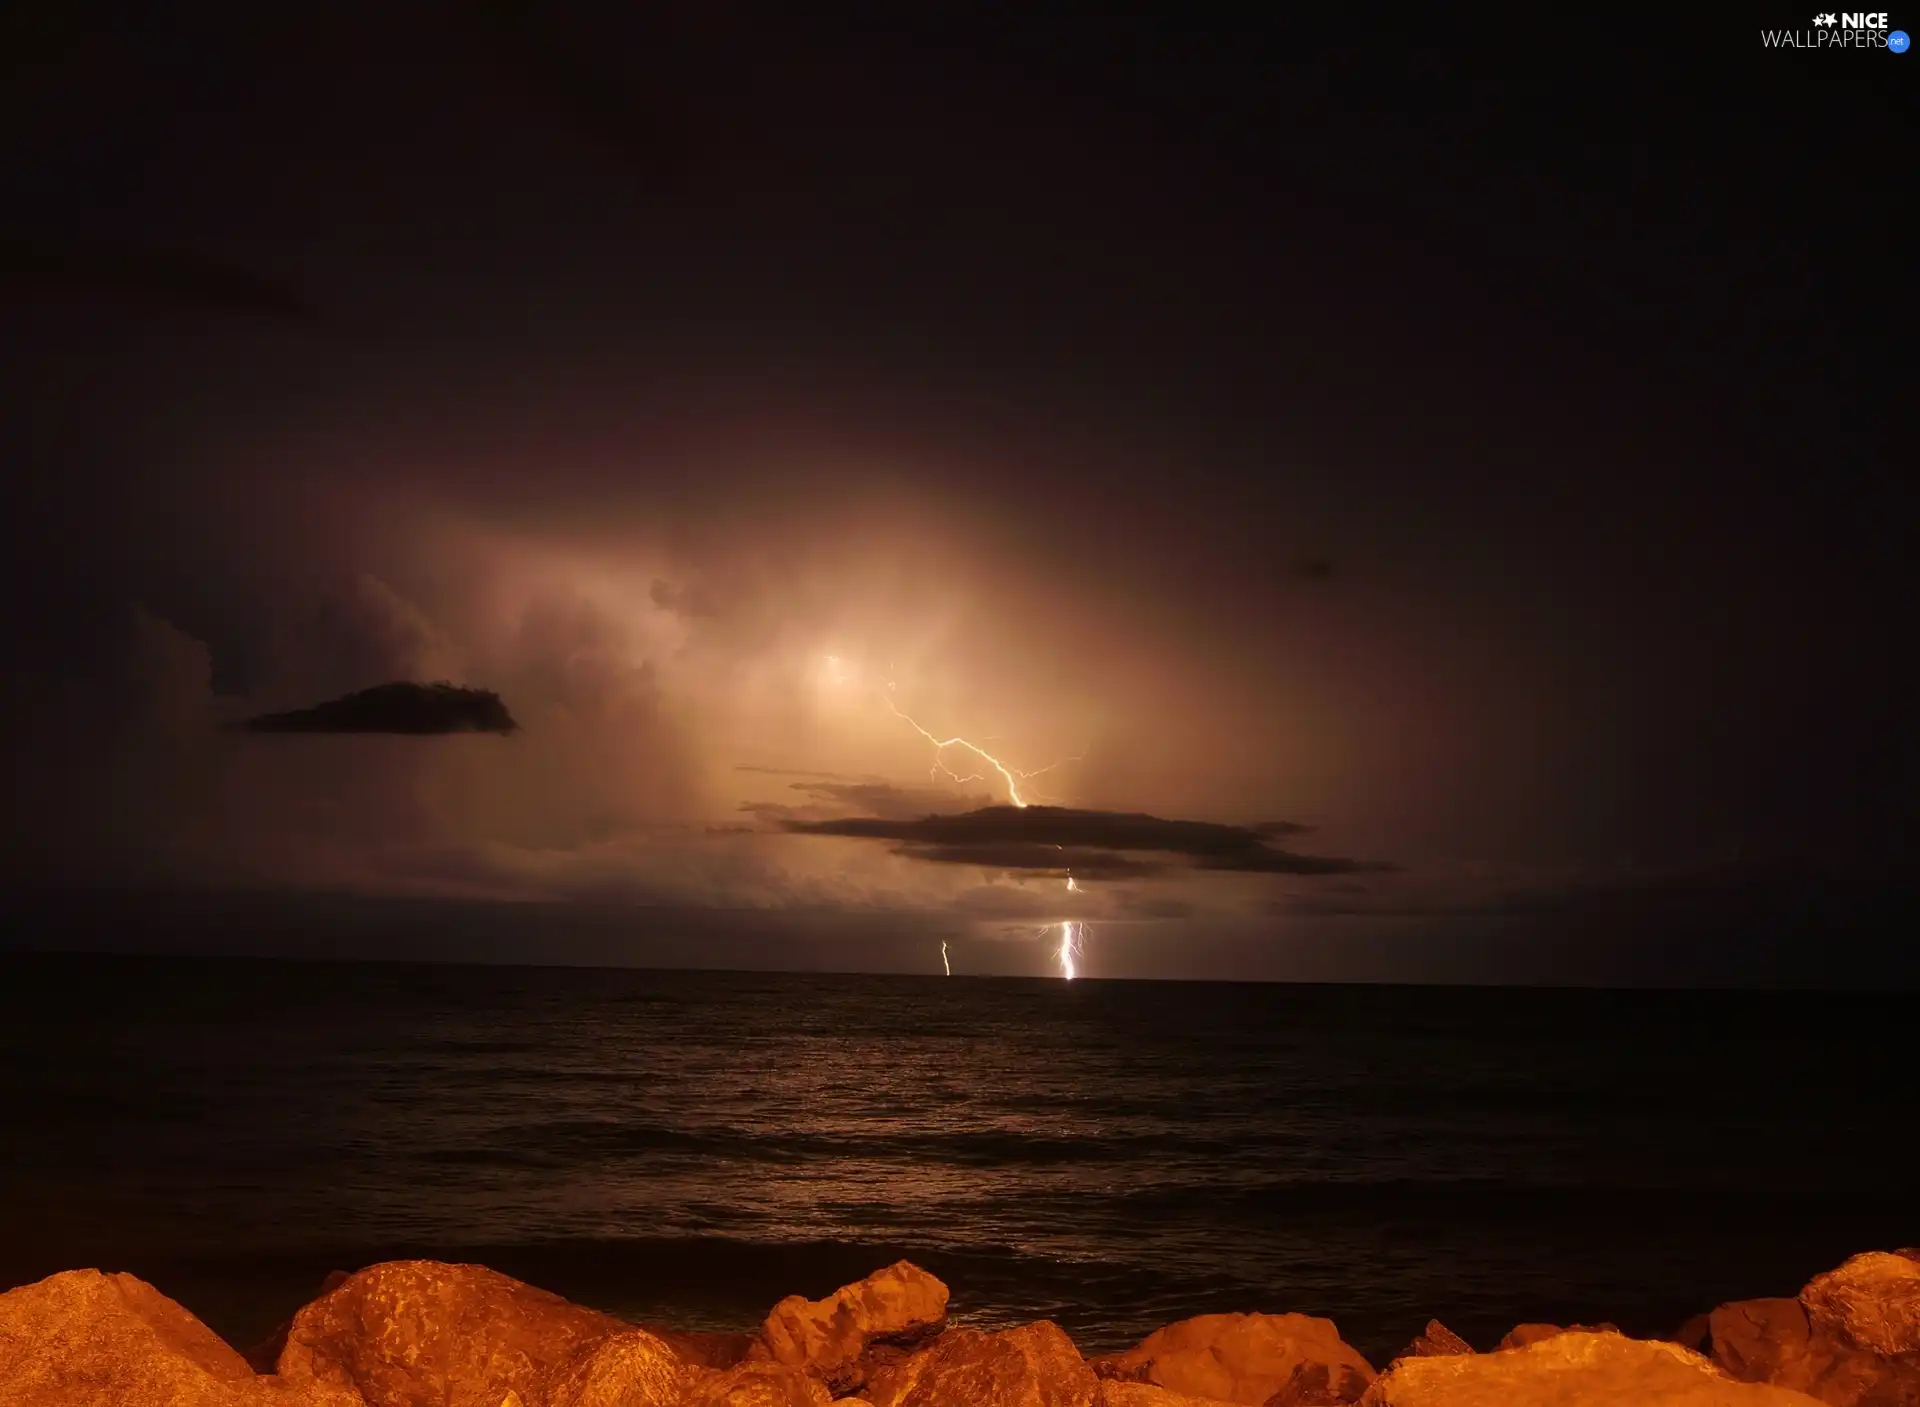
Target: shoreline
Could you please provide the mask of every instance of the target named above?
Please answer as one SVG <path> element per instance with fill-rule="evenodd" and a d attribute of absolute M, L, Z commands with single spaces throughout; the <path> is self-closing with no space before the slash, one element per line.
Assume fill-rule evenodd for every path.
<path fill-rule="evenodd" d="M 1212 1313 L 1168 1322 L 1119 1352 L 1088 1352 L 1048 1319 L 988 1330 L 950 1316 L 948 1285 L 910 1261 L 898 1261 L 815 1301 L 789 1294 L 753 1330 L 703 1330 L 685 1322 L 636 1324 L 479 1265 L 408 1259 L 330 1273 L 302 1306 L 263 1340 L 238 1350 L 158 1288 L 130 1274 L 72 1269 L 0 1294 L 0 1407 L 202 1407 L 648 1407 L 821 1407 L 836 1402 L 888 1407 L 1448 1407 L 1490 1402 L 1692 1402 L 1761 1407 L 1905 1407 L 1920 1400 L 1920 1248 L 1858 1254 L 1785 1297 L 1707 1306 L 1666 1336 L 1632 1337 L 1609 1325 L 1516 1324 L 1496 1343 L 1471 1344 L 1436 1318 L 1387 1361 L 1371 1361 L 1341 1337 L 1335 1321 L 1305 1311 Z"/>
<path fill-rule="evenodd" d="M 1659 1338 L 1706 1306 L 1764 1294 L 1788 1294 L 1868 1240 L 1828 1233 L 1761 1257 L 1729 1244 L 1726 1261 L 1680 1279 L 1673 1274 L 1675 1255 L 1653 1260 L 1643 1294 L 1581 1260 L 1512 1264 L 1510 1256 L 1467 1261 L 1451 1246 L 1417 1254 L 1419 1266 L 1443 1257 L 1459 1269 L 1458 1294 L 1434 1293 L 1431 1273 L 1416 1287 L 1396 1279 L 1390 1258 L 1345 1262 L 1259 1289 L 1244 1273 L 1209 1289 L 1184 1270 L 1153 1277 L 1144 1248 L 1136 1248 L 1132 1262 L 1089 1265 L 883 1241 L 778 1243 L 719 1237 L 590 1238 L 507 1244 L 399 1241 L 222 1251 L 186 1244 L 115 1257 L 99 1235 L 66 1249 L 12 1241 L 0 1257 L 0 1293 L 77 1266 L 128 1272 L 158 1287 L 231 1343 L 244 1349 L 308 1301 L 329 1271 L 403 1259 L 479 1264 L 620 1318 L 718 1332 L 753 1331 L 771 1305 L 796 1288 L 813 1294 L 857 1279 L 873 1267 L 906 1258 L 954 1286 L 953 1323 L 993 1330 L 1044 1317 L 1060 1323 L 1089 1356 L 1120 1350 L 1166 1323 L 1201 1313 L 1306 1311 L 1335 1319 L 1345 1339 L 1373 1359 L 1385 1359 L 1415 1336 L 1435 1314 L 1470 1341 L 1485 1347 L 1522 1321 L 1613 1323 L 1635 1337 Z M 1753 1224 L 1775 1225 L 1792 1207 L 1756 1208 Z M 1885 1208 L 1856 1219 L 1863 1230 L 1891 1219 Z M 1713 1236 L 1696 1249 L 1708 1256 L 1720 1238 Z M 1771 1241 L 1792 1241 L 1790 1225 Z"/>

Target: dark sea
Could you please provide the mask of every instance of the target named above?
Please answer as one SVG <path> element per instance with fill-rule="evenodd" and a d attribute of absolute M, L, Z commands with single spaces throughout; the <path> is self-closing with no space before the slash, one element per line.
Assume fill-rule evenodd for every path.
<path fill-rule="evenodd" d="M 1657 1334 L 1727 1298 L 1784 1294 L 1853 1251 L 1920 1242 L 1920 1176 L 1906 1145 L 1915 1106 L 1910 997 L 1134 982 L 15 956 L 0 958 L 0 1287 L 83 1264 L 135 1271 L 245 1346 L 307 1298 L 327 1271 L 409 1254 L 481 1262 L 621 1315 L 690 1327 L 750 1327 L 784 1294 L 818 1295 L 904 1255 L 948 1281 L 957 1320 L 986 1326 L 1053 1317 L 1089 1352 L 1124 1345 L 1166 1321 L 1217 1309 L 1328 1314 L 1367 1355 L 1383 1361 L 1435 1315 L 1483 1348 L 1519 1320 L 1605 1322 Z"/>

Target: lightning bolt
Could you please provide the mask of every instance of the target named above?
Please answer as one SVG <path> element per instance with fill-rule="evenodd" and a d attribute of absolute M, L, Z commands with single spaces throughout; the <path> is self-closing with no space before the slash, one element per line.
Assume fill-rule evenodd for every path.
<path fill-rule="evenodd" d="M 1063 978 L 1068 981 L 1076 979 L 1078 959 L 1081 955 L 1081 936 L 1082 924 L 1070 920 L 1061 922 L 1058 926 L 1060 935 L 1056 956 Z"/>
<path fill-rule="evenodd" d="M 1012 767 L 967 738 L 956 736 L 943 739 L 923 726 L 897 706 L 890 695 L 883 693 L 881 697 L 896 716 L 920 733 L 934 748 L 934 762 L 929 771 L 930 778 L 944 777 L 958 784 L 989 779 L 986 773 L 975 772 L 963 777 L 947 766 L 943 759 L 948 749 L 961 747 L 989 765 L 1005 784 L 1011 804 L 1023 810 L 1032 803 L 1021 794 L 1020 784 L 1069 763 L 1080 761 L 1084 755 L 1066 758 L 1030 771 Z"/>
<path fill-rule="evenodd" d="M 950 749 L 961 748 L 987 765 L 1004 782 L 1011 805 L 1022 810 L 1033 804 L 1021 791 L 1021 784 L 1069 763 L 1083 760 L 1084 754 L 1058 760 L 1038 769 L 1023 770 L 999 759 L 979 744 L 963 736 L 941 738 L 900 708 L 891 696 L 896 684 L 889 678 L 879 696 L 893 714 L 920 734 L 934 749 L 933 762 L 929 770 L 930 780 L 943 777 L 957 784 L 990 779 L 988 772 L 975 771 L 963 776 L 946 765 L 945 757 Z M 1055 957 L 1064 980 L 1076 980 L 1088 926 L 1081 920 L 1065 920 L 1038 930 L 1042 937 L 1058 927 L 1058 938 Z M 824 656 L 832 681 L 839 686 L 850 682 L 842 660 L 835 655 Z M 941 954 L 944 974 L 951 977 L 951 965 L 947 942 L 941 942 Z M 1065 882 L 1068 893 L 1081 893 L 1075 878 L 1069 873 Z M 992 735 L 982 741 L 994 741 Z"/>
<path fill-rule="evenodd" d="M 956 784 L 991 780 L 995 774 L 1005 786 L 1010 804 L 1023 810 L 1033 803 L 1021 790 L 1021 784 L 1067 764 L 1084 760 L 1085 753 L 1058 760 L 1038 769 L 1023 770 L 1003 761 L 972 740 L 961 736 L 942 738 L 901 709 L 893 699 L 894 682 L 889 678 L 878 695 L 892 713 L 919 733 L 934 749 L 933 763 L 929 769 L 929 778 L 936 781 L 943 777 Z M 968 752 L 992 769 L 991 773 L 976 770 L 963 776 L 948 766 L 945 759 L 949 751 L 956 748 Z M 825 655 L 824 659 L 830 680 L 836 685 L 843 686 L 853 682 L 845 661 L 837 655 Z M 982 741 L 993 741 L 991 735 Z"/>

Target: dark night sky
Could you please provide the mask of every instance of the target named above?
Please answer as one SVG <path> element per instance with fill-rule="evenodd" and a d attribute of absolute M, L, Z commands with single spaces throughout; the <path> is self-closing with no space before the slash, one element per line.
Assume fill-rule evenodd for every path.
<path fill-rule="evenodd" d="M 1586 969 L 1553 953 L 1674 922 L 1756 933 L 1818 968 L 1835 936 L 1911 915 L 1914 751 L 1897 681 L 1910 636 L 1907 375 L 1912 366 L 1911 56 L 1762 51 L 1758 26 L 1804 24 L 1796 11 L 1716 33 L 1649 23 L 1589 39 L 1183 15 L 1184 29 L 1032 12 L 1016 27 L 906 13 L 770 18 L 743 7 L 433 6 L 83 23 L 64 7 L 25 4 L 0 14 L 4 407 L 9 884 L 16 889 L 181 890 L 759 911 L 766 934 L 744 959 L 806 965 L 822 923 L 988 939 L 1077 915 L 1107 936 L 1108 972 L 1170 972 L 1225 933 L 1246 941 L 1190 970 L 1271 976 L 1273 941 L 1339 976 L 1343 926 L 1403 923 L 1433 939 L 1479 920 L 1529 926 L 1528 975 Z M 994 780 L 931 786 L 928 748 L 887 699 L 941 735 L 967 734 L 1019 767 L 1078 756 L 1035 786 L 1060 805 L 1230 824 L 1307 823 L 1286 851 L 1394 865 L 1326 876 L 1191 869 L 1064 887 L 1027 860 L 971 865 L 786 826 L 1006 801 Z M 400 677 L 497 688 L 524 726 L 515 738 L 258 737 L 220 726 Z M 1746 961 L 1723 942 L 1716 969 L 1636 947 L 1639 976 L 1718 980 Z M 1832 958 L 1867 982 L 1914 972 L 1903 937 Z M 645 924 L 620 959 L 649 960 Z"/>

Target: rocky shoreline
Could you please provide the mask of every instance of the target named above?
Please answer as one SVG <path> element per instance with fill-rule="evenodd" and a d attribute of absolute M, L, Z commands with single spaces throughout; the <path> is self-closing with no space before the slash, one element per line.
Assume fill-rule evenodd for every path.
<path fill-rule="evenodd" d="M 1332 1321 L 1303 1314 L 1209 1314 L 1163 1327 L 1127 1351 L 1086 1360 L 1060 1327 L 1046 1320 L 996 1332 L 948 1326 L 948 1286 L 904 1260 L 813 1302 L 794 1295 L 774 1306 L 757 1333 L 699 1333 L 625 1322 L 480 1266 L 404 1260 L 336 1274 L 265 1342 L 242 1354 L 157 1289 L 128 1274 L 72 1270 L 0 1295 L 0 1407 L 832 1407 L 1333 1407 L 1519 1407 L 1593 1403 L 1622 1407 L 1920 1407 L 1920 1249 L 1861 1254 L 1810 1281 L 1796 1297 L 1730 1302 L 1691 1320 L 1667 1340 L 1630 1339 L 1608 1326 L 1520 1325 L 1484 1353 L 1436 1322 L 1378 1370 L 1340 1337 Z"/>

